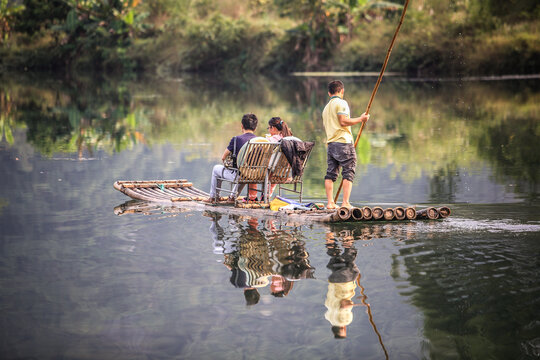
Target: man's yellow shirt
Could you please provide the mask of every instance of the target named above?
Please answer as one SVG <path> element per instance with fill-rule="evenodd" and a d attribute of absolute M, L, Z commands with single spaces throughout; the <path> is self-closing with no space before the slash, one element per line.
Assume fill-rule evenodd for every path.
<path fill-rule="evenodd" d="M 326 132 L 327 140 L 327 144 L 332 142 L 349 143 L 353 143 L 353 138 L 351 126 L 344 127 L 339 124 L 338 115 L 344 115 L 350 118 L 350 110 L 347 102 L 338 96 L 332 96 L 322 113 L 323 124 Z"/>

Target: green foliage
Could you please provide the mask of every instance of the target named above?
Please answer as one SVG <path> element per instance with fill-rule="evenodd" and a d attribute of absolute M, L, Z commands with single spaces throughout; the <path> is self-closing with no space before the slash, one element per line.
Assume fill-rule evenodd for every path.
<path fill-rule="evenodd" d="M 469 3 L 468 10 L 470 21 L 481 28 L 483 24 L 492 25 L 498 21 L 501 21 L 505 23 L 512 23 L 524 20 L 533 20 L 537 19 L 540 12 L 540 3 L 536 0 L 518 0 L 505 1 L 489 0 L 476 0 Z"/>
<path fill-rule="evenodd" d="M 182 70 L 193 70 L 212 71 L 221 69 L 255 70 L 260 66 L 261 57 L 265 54 L 268 39 L 273 35 L 269 29 L 258 29 L 251 25 L 243 19 L 235 20 L 219 14 L 215 14 L 208 21 L 188 23 L 182 39 L 183 46 L 179 55 Z"/>
<path fill-rule="evenodd" d="M 178 71 L 273 72 L 345 70 L 374 71 L 379 70 L 396 26 L 403 1 L 351 0 L 245 0 L 240 2 L 232 0 L 53 0 L 49 1 L 23 0 L 24 7 L 10 0 L 0 0 L 0 23 L 9 24 L 9 31 L 2 30 L 3 42 L 9 32 L 13 33 L 6 46 L 0 47 L 0 71 L 11 69 L 104 70 L 132 74 L 143 69 L 163 74 Z M 415 0 L 409 7 L 405 21 L 389 63 L 389 71 L 400 71 L 420 76 L 519 73 L 537 73 L 540 65 L 537 60 L 540 47 L 537 19 L 540 14 L 540 4 L 535 0 L 515 0 L 502 3 L 494 0 Z"/>
<path fill-rule="evenodd" d="M 62 0 L 51 0 L 47 1 L 37 0 L 23 0 L 24 10 L 18 13 L 16 17 L 16 23 L 15 30 L 26 34 L 33 35 L 41 31 L 44 31 L 54 25 L 58 25 L 64 21 L 70 8 L 66 2 Z"/>
<path fill-rule="evenodd" d="M 24 6 L 13 2 L 9 0 L 0 0 L 0 44 L 5 42 L 8 38 L 12 30 L 13 22 L 16 17 L 16 15 L 24 10 Z"/>
<path fill-rule="evenodd" d="M 11 145 L 14 143 L 13 130 L 15 123 L 13 116 L 13 102 L 11 98 L 10 94 L 0 91 L 0 142 L 4 140 Z"/>
<path fill-rule="evenodd" d="M 274 69 L 278 69 L 282 71 L 325 69 L 329 63 L 340 58 L 336 55 L 336 49 L 339 44 L 350 39 L 356 26 L 363 21 L 371 20 L 376 16 L 386 17 L 394 11 L 402 7 L 401 5 L 387 1 L 365 0 L 334 0 L 330 1 L 316 0 L 305 0 L 292 2 L 284 0 L 275 0 L 276 5 L 282 16 L 289 16 L 301 20 L 300 24 L 289 30 L 272 53 L 275 60 L 272 65 Z"/>
<path fill-rule="evenodd" d="M 54 29 L 66 34 L 65 43 L 62 47 L 65 52 L 73 63 L 75 68 L 80 67 L 89 68 L 100 66 L 111 69 L 119 68 L 128 70 L 134 66 L 131 60 L 127 58 L 125 48 L 130 45 L 134 18 L 134 7 L 138 5 L 138 0 L 112 0 L 108 1 L 88 0 L 84 1 L 68 0 L 70 10 L 67 15 L 65 23 Z"/>

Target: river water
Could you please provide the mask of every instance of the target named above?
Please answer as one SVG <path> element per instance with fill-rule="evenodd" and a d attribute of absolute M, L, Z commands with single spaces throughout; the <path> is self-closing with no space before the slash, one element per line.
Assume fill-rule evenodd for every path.
<path fill-rule="evenodd" d="M 62 80 L 55 77 L 23 75 L 0 79 L 1 140 L 0 145 L 0 356 L 4 359 L 329 359 L 421 359 L 536 359 L 540 358 L 540 187 L 540 80 L 447 81 L 386 78 L 380 87 L 357 150 L 359 162 L 351 200 L 355 205 L 447 205 L 453 214 L 445 220 L 429 221 L 348 223 L 339 225 L 290 223 L 266 218 L 247 217 L 134 202 L 112 188 L 113 181 L 186 178 L 207 192 L 211 170 L 231 137 L 239 133 L 242 113 L 253 112 L 261 119 L 257 134 L 265 134 L 269 117 L 282 116 L 297 137 L 317 142 L 304 176 L 306 200 L 324 200 L 325 147 L 320 113 L 327 100 L 326 85 L 329 79 L 296 77 L 228 79 L 195 76 L 175 78 L 123 80 L 84 76 Z M 376 78 L 369 78 L 343 78 L 353 117 L 364 111 Z"/>

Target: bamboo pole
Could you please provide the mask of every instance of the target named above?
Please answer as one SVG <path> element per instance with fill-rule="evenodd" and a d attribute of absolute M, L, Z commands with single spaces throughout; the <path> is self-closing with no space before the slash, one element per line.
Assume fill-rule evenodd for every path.
<path fill-rule="evenodd" d="M 399 206 L 393 209 L 394 211 L 396 221 L 397 220 L 404 220 L 406 217 L 405 210 L 403 207 Z"/>
<path fill-rule="evenodd" d="M 378 206 L 374 207 L 373 207 L 372 211 L 373 219 L 375 220 L 379 220 L 383 218 L 383 216 L 384 212 L 382 208 Z"/>
<path fill-rule="evenodd" d="M 351 216 L 351 211 L 349 208 L 345 207 L 340 207 L 337 211 L 337 213 L 339 217 L 342 221 L 344 221 L 348 220 Z"/>
<path fill-rule="evenodd" d="M 383 215 L 384 219 L 388 221 L 389 221 L 393 220 L 395 216 L 394 211 L 392 208 L 388 208 L 384 210 Z"/>
<path fill-rule="evenodd" d="M 351 215 L 350 220 L 357 221 L 362 220 L 363 218 L 363 212 L 361 208 L 354 207 L 351 211 Z"/>
<path fill-rule="evenodd" d="M 417 219 L 429 219 L 433 220 L 439 218 L 439 213 L 437 209 L 433 207 L 428 208 L 417 211 L 416 218 Z"/>
<path fill-rule="evenodd" d="M 448 217 L 451 213 L 451 211 L 449 207 L 443 206 L 444 207 L 440 207 L 437 209 L 439 213 L 440 218 L 444 218 Z"/>
<path fill-rule="evenodd" d="M 362 208 L 363 218 L 365 220 L 371 220 L 372 218 L 372 209 L 370 207 L 366 206 Z"/>
<path fill-rule="evenodd" d="M 374 98 L 380 84 L 390 56 L 393 47 L 399 31 L 402 25 L 404 18 L 409 2 L 409 0 L 406 0 L 398 25 L 394 34 L 386 55 L 383 65 L 367 106 L 365 113 L 368 115 Z M 362 122 L 360 129 L 354 144 L 355 150 L 358 143 L 365 125 L 365 122 Z M 334 199 L 336 203 L 340 192 L 343 185 L 343 179 L 342 179 L 339 186 Z"/>
<path fill-rule="evenodd" d="M 406 217 L 407 219 L 411 220 L 416 219 L 416 214 L 417 216 L 416 209 L 412 207 L 407 207 L 405 211 Z"/>

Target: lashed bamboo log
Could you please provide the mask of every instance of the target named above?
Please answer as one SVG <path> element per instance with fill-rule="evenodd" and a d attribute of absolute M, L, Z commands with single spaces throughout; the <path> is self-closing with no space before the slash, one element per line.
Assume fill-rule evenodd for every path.
<path fill-rule="evenodd" d="M 431 207 L 417 211 L 416 219 L 425 219 L 427 218 L 433 220 L 438 218 L 439 217 L 439 213 L 437 209 L 433 207 Z"/>
<path fill-rule="evenodd" d="M 439 213 L 440 218 L 444 218 L 448 217 L 451 213 L 451 211 L 449 207 L 443 206 L 444 207 L 440 207 L 437 209 Z"/>
<path fill-rule="evenodd" d="M 189 181 L 186 179 L 177 179 L 175 180 L 148 180 L 128 181 L 118 181 L 116 182 L 120 185 L 133 184 L 137 185 L 154 184 L 158 183 L 167 184 L 177 184 L 186 183 Z"/>
<path fill-rule="evenodd" d="M 366 206 L 365 205 L 362 209 L 362 213 L 364 221 L 365 220 L 371 220 L 372 218 L 372 209 L 370 207 Z"/>
<path fill-rule="evenodd" d="M 373 220 L 379 220 L 383 218 L 383 216 L 384 212 L 382 208 L 378 206 L 372 208 L 372 212 Z"/>
<path fill-rule="evenodd" d="M 351 212 L 349 208 L 345 207 L 340 207 L 336 212 L 341 220 L 344 221 L 348 220 L 351 216 Z"/>
<path fill-rule="evenodd" d="M 153 189 L 143 188 L 134 188 L 133 190 L 134 192 L 142 194 L 151 198 L 165 200 L 169 199 L 169 196 L 167 196 L 158 192 L 154 191 L 151 190 Z"/>
<path fill-rule="evenodd" d="M 202 201 L 206 199 L 205 197 L 173 197 L 169 199 L 173 202 L 191 201 Z"/>
<path fill-rule="evenodd" d="M 270 204 L 268 203 L 240 203 L 235 206 L 239 208 L 250 209 L 265 209 L 270 207 Z"/>
<path fill-rule="evenodd" d="M 355 208 L 351 209 L 351 215 L 349 219 L 350 220 L 354 221 L 358 221 L 363 219 L 363 212 L 361 208 L 353 207 Z"/>
<path fill-rule="evenodd" d="M 405 211 L 406 218 L 410 220 L 416 219 L 416 209 L 412 207 L 407 207 Z"/>
<path fill-rule="evenodd" d="M 395 216 L 394 211 L 392 208 L 386 208 L 383 213 L 383 215 L 384 219 L 388 221 L 393 220 Z"/>
<path fill-rule="evenodd" d="M 122 184 L 123 187 L 128 188 L 151 188 L 158 187 L 158 188 L 162 186 L 164 188 L 180 188 L 191 187 L 194 185 L 191 183 L 168 183 L 156 182 L 158 183 L 154 183 L 136 184 L 131 183 Z"/>
<path fill-rule="evenodd" d="M 395 219 L 398 220 L 404 220 L 406 216 L 404 208 L 400 206 L 393 208 Z"/>

